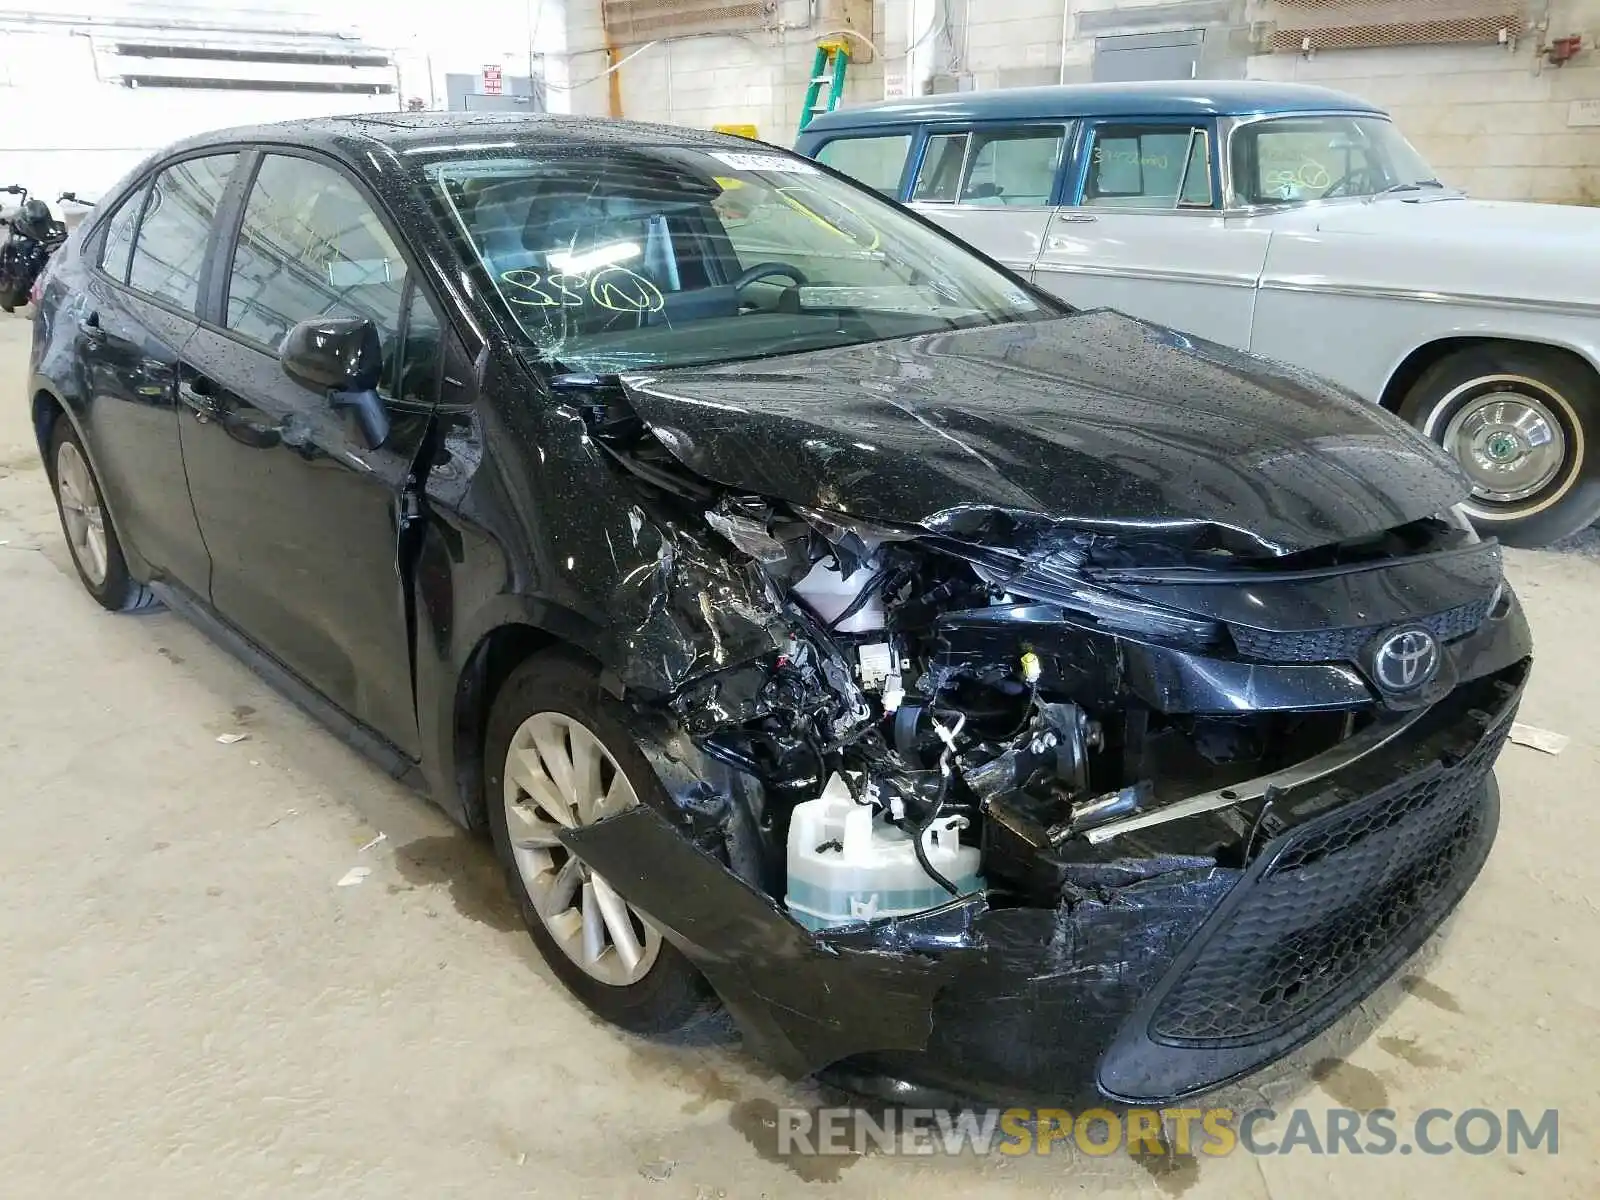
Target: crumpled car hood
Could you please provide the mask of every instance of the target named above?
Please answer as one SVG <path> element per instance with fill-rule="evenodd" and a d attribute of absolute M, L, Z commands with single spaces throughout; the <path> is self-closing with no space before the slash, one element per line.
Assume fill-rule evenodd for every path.
<path fill-rule="evenodd" d="M 1360 537 L 1439 512 L 1466 497 L 1467 489 L 1452 461 L 1392 416 L 1308 375 L 1105 310 L 1053 320 L 943 333 L 709 368 L 682 368 L 622 377 L 632 407 L 677 460 L 709 480 L 791 503 L 957 535 L 974 532 L 998 509 L 1082 530 L 1258 556 L 1287 554 Z"/>

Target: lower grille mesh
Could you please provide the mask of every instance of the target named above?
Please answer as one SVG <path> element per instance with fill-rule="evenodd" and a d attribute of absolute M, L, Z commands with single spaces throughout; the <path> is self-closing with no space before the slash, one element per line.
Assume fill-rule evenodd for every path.
<path fill-rule="evenodd" d="M 1296 1022 L 1357 977 L 1381 965 L 1409 927 L 1441 920 L 1469 885 L 1492 833 L 1483 786 L 1511 726 L 1507 719 L 1456 766 L 1420 781 L 1403 780 L 1366 800 L 1312 824 L 1291 839 L 1157 1007 L 1151 1023 L 1151 1036 L 1170 1043 L 1244 1044 L 1270 1036 Z"/>

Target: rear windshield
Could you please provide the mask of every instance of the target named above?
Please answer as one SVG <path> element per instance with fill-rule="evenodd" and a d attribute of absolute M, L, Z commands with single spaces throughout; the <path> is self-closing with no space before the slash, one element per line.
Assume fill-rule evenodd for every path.
<path fill-rule="evenodd" d="M 610 371 L 750 359 L 938 331 L 1036 319 L 1056 312 L 1015 280 L 864 188 L 828 175 L 807 160 L 779 152 L 653 148 L 566 157 L 490 157 L 432 164 L 427 173 L 457 232 L 486 272 L 516 327 L 544 359 L 571 369 Z"/>

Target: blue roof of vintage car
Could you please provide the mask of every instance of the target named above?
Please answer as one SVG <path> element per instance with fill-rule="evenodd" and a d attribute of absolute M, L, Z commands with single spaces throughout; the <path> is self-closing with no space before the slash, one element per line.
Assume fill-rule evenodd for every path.
<path fill-rule="evenodd" d="M 1119 116 L 1237 116 L 1331 110 L 1381 113 L 1383 109 L 1349 94 L 1309 85 L 1250 81 L 1198 80 L 1192 81 L 1116 83 L 1039 87 L 939 94 L 842 109 L 816 117 L 805 130 L 806 135 L 852 128 L 946 121 L 970 121 Z"/>

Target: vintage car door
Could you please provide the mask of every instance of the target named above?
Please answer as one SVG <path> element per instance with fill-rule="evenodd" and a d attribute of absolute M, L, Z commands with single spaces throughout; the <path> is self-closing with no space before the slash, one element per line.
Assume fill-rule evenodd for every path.
<path fill-rule="evenodd" d="M 1064 165 L 1074 130 L 1073 123 L 1060 121 L 936 127 L 927 131 L 907 195 L 911 206 L 1006 266 L 1030 278 L 1065 181 Z"/>
<path fill-rule="evenodd" d="M 1046 230 L 1033 277 L 1039 285 L 1078 307 L 1109 307 L 1240 349 L 1249 348 L 1257 288 L 1270 240 L 1268 230 L 1231 223 L 1223 216 L 1214 121 L 1203 119 L 1118 119 L 1093 122 L 1085 131 L 1075 179 L 1064 206 L 1056 211 Z"/>

